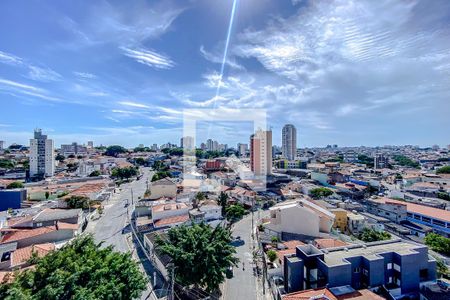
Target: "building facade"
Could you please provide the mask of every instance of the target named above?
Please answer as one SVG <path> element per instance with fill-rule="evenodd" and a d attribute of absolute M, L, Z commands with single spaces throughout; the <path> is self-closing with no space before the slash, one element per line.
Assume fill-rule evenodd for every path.
<path fill-rule="evenodd" d="M 87 153 L 87 147 L 77 144 L 79 143 L 74 142 L 71 144 L 65 144 L 61 145 L 61 152 L 64 156 L 75 155 L 86 155 Z"/>
<path fill-rule="evenodd" d="M 53 140 L 47 138 L 47 135 L 43 135 L 41 129 L 36 129 L 34 133 L 34 139 L 30 139 L 30 175 L 31 177 L 39 175 L 42 176 L 50 177 L 54 175 L 55 164 L 54 153 L 54 145 Z"/>
<path fill-rule="evenodd" d="M 420 290 L 420 283 L 436 280 L 436 261 L 428 255 L 428 250 L 427 246 L 407 243 L 400 240 L 389 241 L 369 243 L 364 245 L 355 245 L 329 249 L 323 251 L 310 244 L 297 247 L 294 255 L 284 257 L 284 275 L 285 288 L 287 293 L 313 288 L 326 287 L 330 288 L 348 285 L 355 289 L 379 287 L 384 285 L 392 296 L 396 296 L 412 294 L 418 294 Z"/>
<path fill-rule="evenodd" d="M 297 146 L 297 134 L 295 126 L 291 124 L 287 124 L 283 127 L 282 132 L 282 154 L 286 159 L 290 160 L 294 160 L 296 156 Z"/>
<path fill-rule="evenodd" d="M 194 138 L 190 136 L 185 136 L 187 137 L 182 137 L 180 140 L 180 147 L 188 150 L 192 150 L 195 149 Z"/>
<path fill-rule="evenodd" d="M 268 131 L 258 130 L 255 134 L 251 135 L 250 140 L 250 162 L 251 170 L 255 176 L 264 176 L 272 174 L 272 131 Z"/>

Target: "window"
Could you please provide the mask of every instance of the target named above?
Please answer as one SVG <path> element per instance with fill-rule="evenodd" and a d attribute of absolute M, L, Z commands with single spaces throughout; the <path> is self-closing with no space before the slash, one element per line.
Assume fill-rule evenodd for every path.
<path fill-rule="evenodd" d="M 369 274 L 369 273 L 367 269 L 363 269 L 363 275 L 368 276 Z"/>
<path fill-rule="evenodd" d="M 388 283 L 392 283 L 393 281 L 392 277 L 391 275 L 388 279 Z"/>
<path fill-rule="evenodd" d="M 361 268 L 358 267 L 354 268 L 354 273 L 360 273 L 360 269 Z"/>
<path fill-rule="evenodd" d="M 36 227 L 42 227 L 42 223 L 36 223 Z"/>
<path fill-rule="evenodd" d="M 416 215 L 414 215 L 414 219 L 419 220 L 420 220 L 420 216 Z"/>
<path fill-rule="evenodd" d="M 441 221 L 433 219 L 433 224 L 440 226 L 445 227 L 445 223 Z"/>
<path fill-rule="evenodd" d="M 392 268 L 392 263 L 388 263 L 387 266 L 387 270 L 391 270 Z"/>
<path fill-rule="evenodd" d="M 394 270 L 398 271 L 399 273 L 401 271 L 401 267 L 399 265 L 395 264 L 394 265 Z"/>
<path fill-rule="evenodd" d="M 427 223 L 431 223 L 431 218 L 426 217 L 422 217 L 422 221 Z"/>

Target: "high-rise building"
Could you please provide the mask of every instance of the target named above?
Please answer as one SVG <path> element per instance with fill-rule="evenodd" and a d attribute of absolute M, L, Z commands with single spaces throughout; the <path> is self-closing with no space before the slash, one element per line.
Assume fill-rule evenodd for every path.
<path fill-rule="evenodd" d="M 382 154 L 376 154 L 374 158 L 374 168 L 376 169 L 380 169 L 387 168 L 388 164 L 388 158 Z"/>
<path fill-rule="evenodd" d="M 255 134 L 251 135 L 250 140 L 250 158 L 251 170 L 255 176 L 263 176 L 271 174 L 272 166 L 272 131 L 265 131 L 258 129 Z"/>
<path fill-rule="evenodd" d="M 4 141 L 0 141 L 0 151 L 4 150 L 4 146 L 5 142 Z"/>
<path fill-rule="evenodd" d="M 151 150 L 156 151 L 158 150 L 158 148 L 157 144 L 153 144 L 151 147 Z"/>
<path fill-rule="evenodd" d="M 71 143 L 73 144 L 66 144 L 61 145 L 61 152 L 64 156 L 75 155 L 86 155 L 87 153 L 87 148 L 84 146 L 80 145 L 75 142 Z"/>
<path fill-rule="evenodd" d="M 180 147 L 189 150 L 193 150 L 195 147 L 194 142 L 194 138 L 190 136 L 185 136 L 187 137 L 182 137 L 180 140 Z"/>
<path fill-rule="evenodd" d="M 246 154 L 248 150 L 248 144 L 238 143 L 237 145 L 237 149 L 239 152 L 239 154 L 242 158 L 242 156 L 246 156 Z"/>
<path fill-rule="evenodd" d="M 212 139 L 208 139 L 206 142 L 206 150 L 211 151 L 213 151 L 213 141 Z"/>
<path fill-rule="evenodd" d="M 287 124 L 283 127 L 282 132 L 282 155 L 289 160 L 294 160 L 296 155 L 297 145 L 297 134 L 295 126 L 291 124 Z"/>
<path fill-rule="evenodd" d="M 87 144 L 87 148 L 89 149 L 93 149 L 94 147 L 93 141 L 88 141 Z"/>
<path fill-rule="evenodd" d="M 30 139 L 30 176 L 37 176 L 35 175 L 47 176 L 49 177 L 54 175 L 55 160 L 54 157 L 54 145 L 53 140 L 47 139 L 47 135 L 43 135 L 41 129 L 36 129 L 34 132 L 34 139 Z"/>
<path fill-rule="evenodd" d="M 201 143 L 200 148 L 202 150 L 207 150 L 207 145 L 205 143 Z"/>

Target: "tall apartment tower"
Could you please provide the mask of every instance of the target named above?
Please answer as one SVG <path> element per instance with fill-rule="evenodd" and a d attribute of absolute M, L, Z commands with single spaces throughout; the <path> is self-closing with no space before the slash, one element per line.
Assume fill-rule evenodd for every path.
<path fill-rule="evenodd" d="M 47 135 L 43 135 L 41 129 L 36 129 L 34 132 L 34 139 L 30 139 L 30 176 L 42 175 L 48 177 L 54 176 L 55 161 L 54 156 L 54 145 L 53 140 L 47 139 Z"/>
<path fill-rule="evenodd" d="M 295 126 L 291 124 L 287 124 L 283 127 L 282 132 L 282 154 L 286 159 L 290 160 L 294 160 L 296 155 L 297 145 L 297 132 Z"/>
<path fill-rule="evenodd" d="M 5 142 L 0 140 L 0 151 L 4 150 L 4 146 Z"/>
<path fill-rule="evenodd" d="M 180 139 L 180 147 L 189 150 L 193 150 L 195 147 L 194 142 L 194 138 L 190 136 L 185 136 Z"/>
<path fill-rule="evenodd" d="M 255 134 L 251 135 L 250 140 L 250 160 L 251 170 L 255 176 L 263 176 L 271 174 L 272 166 L 272 131 L 265 131 L 258 129 Z"/>

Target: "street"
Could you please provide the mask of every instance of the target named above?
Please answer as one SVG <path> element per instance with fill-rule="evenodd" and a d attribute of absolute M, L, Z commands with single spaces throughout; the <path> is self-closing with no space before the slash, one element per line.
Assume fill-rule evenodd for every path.
<path fill-rule="evenodd" d="M 233 278 L 229 279 L 225 282 L 223 294 L 223 299 L 230 300 L 238 299 L 253 300 L 258 299 L 257 294 L 257 286 L 256 282 L 257 280 L 253 272 L 253 255 L 251 231 L 251 214 L 248 215 L 234 225 L 233 232 L 233 237 L 240 236 L 243 243 L 242 243 L 236 247 L 236 256 L 239 260 L 238 266 L 233 269 L 234 274 Z"/>
<path fill-rule="evenodd" d="M 87 231 L 93 233 L 94 237 L 97 242 L 104 242 L 104 246 L 113 245 L 115 250 L 123 252 L 130 251 L 125 234 L 122 234 L 122 231 L 125 227 L 127 223 L 127 212 L 131 215 L 133 206 L 131 202 L 132 198 L 137 202 L 138 197 L 142 197 L 147 187 L 147 179 L 150 181 L 153 172 L 146 168 L 141 168 L 143 176 L 140 180 L 138 180 L 123 184 L 119 187 L 121 191 L 115 194 L 104 206 L 104 213 L 98 221 L 90 221 L 91 224 L 88 225 Z M 124 206 L 127 202 L 129 203 L 128 207 Z M 131 189 L 133 192 L 133 197 L 131 196 Z"/>

